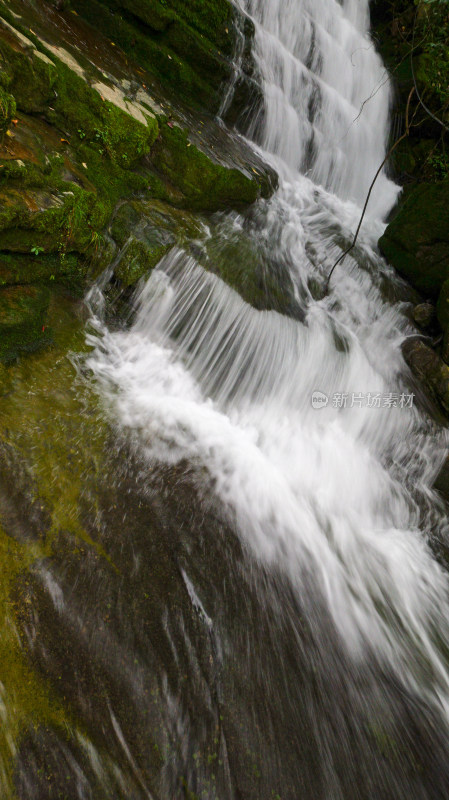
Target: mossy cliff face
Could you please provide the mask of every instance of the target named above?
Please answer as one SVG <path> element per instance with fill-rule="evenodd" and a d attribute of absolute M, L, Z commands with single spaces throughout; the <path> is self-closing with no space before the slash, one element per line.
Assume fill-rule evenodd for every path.
<path fill-rule="evenodd" d="M 228 208 L 239 208 L 271 194 L 277 184 L 275 174 L 241 146 L 232 152 L 223 129 L 218 147 L 213 120 L 206 126 L 184 112 L 181 116 L 157 89 L 149 91 L 152 75 L 133 65 L 113 42 L 96 34 L 72 11 L 64 14 L 64 25 L 51 5 L 0 1 L 0 287 L 23 287 L 23 304 L 14 326 L 11 321 L 12 307 L 8 303 L 8 331 L 0 357 L 7 360 L 34 342 L 46 342 L 33 324 L 27 337 L 23 332 L 30 292 L 40 296 L 41 287 L 63 286 L 79 294 L 106 265 L 115 248 L 103 235 L 118 203 L 131 196 L 160 199 L 174 207 L 209 213 Z M 210 52 L 231 51 L 232 10 L 224 0 L 222 4 L 197 3 L 188 32 Z M 186 19 L 182 4 L 140 4 L 141 36 L 150 41 L 146 26 L 152 13 L 158 11 L 158 23 L 166 36 Z M 135 244 L 124 257 L 121 274 L 124 284 L 132 285 L 142 272 L 142 263 L 148 271 L 164 253 L 164 247 L 150 253 Z M 127 27 L 129 10 L 101 5 L 102 13 Z M 148 63 L 159 64 L 168 45 L 154 40 L 147 54 Z M 94 37 L 93 53 L 84 53 L 81 48 Z M 181 75 L 177 87 L 185 93 L 187 85 Z M 40 330 L 46 326 L 45 313 L 39 315 Z M 205 38 L 215 32 L 214 44 Z M 14 330 L 21 331 L 14 346 Z"/>
<path fill-rule="evenodd" d="M 447 47 L 449 32 L 448 4 L 443 0 L 409 2 L 405 0 L 374 0 L 371 8 L 377 41 L 392 75 L 396 90 L 394 130 L 404 130 L 407 106 L 411 123 L 409 134 L 394 152 L 391 162 L 395 178 L 404 185 L 403 195 L 378 245 L 388 261 L 427 299 L 437 304 L 437 313 L 433 310 L 430 328 L 417 321 L 422 330 L 433 335 L 435 342 L 435 352 L 423 344 L 413 343 L 406 352 L 408 364 L 448 415 L 447 368 L 449 361 L 449 320 L 447 297 L 449 273 L 449 162 L 446 151 L 445 129 L 449 124 L 449 58 Z"/>
<path fill-rule="evenodd" d="M 411 98 L 410 115 L 412 122 L 409 136 L 402 142 L 393 155 L 392 164 L 396 175 L 401 183 L 420 181 L 434 182 L 443 179 L 449 172 L 449 161 L 444 134 L 444 125 L 449 126 L 449 58 L 447 50 L 447 43 L 449 36 L 449 18 L 446 0 L 414 0 L 373 0 L 371 7 L 376 42 L 392 75 L 396 91 L 393 130 L 404 130 L 405 111 L 410 91 L 415 88 L 414 75 L 417 89 L 428 111 L 419 104 L 416 90 Z"/>
<path fill-rule="evenodd" d="M 396 215 L 378 244 L 391 264 L 421 292 L 428 297 L 436 298 L 444 282 L 449 276 L 449 179 L 442 182 L 433 184 L 420 184 L 407 190 Z"/>
<path fill-rule="evenodd" d="M 188 3 L 177 0 L 137 0 L 75 0 L 72 4 L 78 13 L 95 25 L 100 24 L 103 31 L 128 54 L 136 59 L 170 91 L 197 105 L 217 111 L 220 105 L 222 85 L 232 76 L 232 56 L 234 49 L 236 12 L 228 0 L 194 0 Z"/>

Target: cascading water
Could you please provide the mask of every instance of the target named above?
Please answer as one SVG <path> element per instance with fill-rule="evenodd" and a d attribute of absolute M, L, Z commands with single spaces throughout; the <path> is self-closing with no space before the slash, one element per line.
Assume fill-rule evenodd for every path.
<path fill-rule="evenodd" d="M 227 510 L 229 520 L 254 562 L 286 591 L 265 589 L 259 599 L 272 624 L 256 673 L 268 697 L 274 673 L 273 648 L 298 655 L 277 663 L 283 688 L 276 697 L 279 720 L 267 734 L 268 740 L 289 716 L 294 739 L 302 725 L 315 744 L 316 779 L 292 765 L 288 747 L 271 755 L 270 768 L 277 777 L 287 776 L 282 798 L 391 798 L 447 796 L 448 778 L 439 772 L 449 740 L 449 612 L 447 576 L 429 551 L 428 537 L 445 532 L 445 518 L 431 486 L 445 455 L 446 438 L 414 405 L 400 346 L 409 326 L 400 302 L 390 302 L 400 284 L 374 248 L 398 189 L 384 174 L 379 179 L 354 257 L 347 257 L 334 275 L 329 298 L 314 300 L 334 261 L 355 228 L 370 183 L 386 151 L 390 89 L 382 64 L 368 35 L 368 0 L 241 0 L 256 27 L 254 51 L 264 93 L 264 111 L 249 128 L 248 135 L 280 174 L 280 190 L 247 218 L 229 215 L 217 226 L 218 248 L 244 231 L 261 253 L 288 272 L 298 312 L 289 317 L 270 311 L 256 311 L 185 251 L 171 251 L 138 294 L 136 319 L 129 330 L 112 332 L 94 315 L 93 352 L 88 362 L 122 425 L 136 432 L 140 446 L 150 460 L 190 464 Z M 418 748 L 436 748 L 431 783 L 420 777 Z M 312 405 L 314 391 L 324 394 L 323 408 Z M 299 627 L 307 628 L 308 645 L 300 644 Z M 374 738 L 379 766 L 373 768 Z M 212 234 L 205 229 L 203 247 Z"/>

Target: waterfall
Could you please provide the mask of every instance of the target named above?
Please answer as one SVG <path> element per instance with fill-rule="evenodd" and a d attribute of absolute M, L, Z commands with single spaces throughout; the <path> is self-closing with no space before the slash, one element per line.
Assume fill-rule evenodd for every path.
<path fill-rule="evenodd" d="M 369 19 L 368 2 L 342 2 L 323 0 L 272 0 L 264 3 L 257 0 L 248 0 L 243 5 L 256 25 L 255 58 L 262 81 L 265 102 L 263 120 L 256 119 L 249 129 L 250 136 L 256 136 L 262 148 L 275 156 L 278 169 L 285 174 L 287 168 L 293 175 L 299 171 L 342 199 L 362 204 L 372 179 L 384 157 L 388 130 L 391 87 L 389 77 L 372 41 L 366 36 Z M 389 210 L 397 194 L 395 185 L 383 175 L 376 192 L 377 201 L 370 206 L 380 216 Z"/>
<path fill-rule="evenodd" d="M 410 329 L 402 303 L 390 300 L 400 283 L 376 251 L 376 243 L 399 190 L 385 174 L 379 180 L 354 257 L 347 257 L 332 280 L 330 296 L 321 300 L 314 287 L 322 284 L 333 262 L 356 227 L 369 184 L 385 154 L 389 120 L 390 84 L 370 36 L 368 0 L 242 0 L 242 7 L 255 23 L 254 52 L 264 97 L 264 111 L 249 127 L 246 135 L 278 170 L 281 188 L 270 201 L 260 203 L 250 219 L 228 214 L 216 228 L 217 248 L 244 229 L 262 255 L 287 269 L 300 315 L 284 316 L 274 311 L 256 311 L 189 253 L 177 249 L 166 255 L 136 298 L 137 314 L 130 330 L 112 331 L 95 315 L 90 340 L 94 347 L 88 363 L 120 424 L 136 433 L 147 458 L 173 463 L 185 460 L 207 473 L 214 491 L 224 505 L 242 543 L 267 569 L 280 570 L 300 599 L 313 628 L 324 631 L 323 614 L 331 623 L 355 670 L 377 663 L 379 674 L 391 674 L 404 695 L 416 697 L 440 717 L 445 739 L 449 730 L 449 679 L 445 656 L 449 642 L 448 578 L 431 553 L 428 538 L 447 529 L 444 514 L 430 487 L 443 461 L 447 439 L 415 404 L 400 346 Z M 330 644 L 322 632 L 321 647 L 323 662 L 330 658 Z M 327 797 L 342 798 L 337 789 Z"/>

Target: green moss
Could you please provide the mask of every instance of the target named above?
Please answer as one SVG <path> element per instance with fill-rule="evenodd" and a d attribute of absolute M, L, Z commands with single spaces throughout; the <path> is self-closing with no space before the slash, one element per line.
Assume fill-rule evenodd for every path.
<path fill-rule="evenodd" d="M 94 192 L 87 192 L 75 184 L 71 184 L 69 189 L 55 197 L 51 194 L 42 196 L 38 194 L 34 194 L 9 191 L 4 197 L 5 201 L 0 213 L 0 250 L 9 250 L 28 254 L 35 245 L 48 252 L 86 251 L 92 240 L 92 231 L 104 227 L 112 210 L 109 203 L 99 200 Z M 46 208 L 47 201 L 54 204 Z"/>
<path fill-rule="evenodd" d="M 260 187 L 257 182 L 236 168 L 231 169 L 213 161 L 189 142 L 188 133 L 175 125 L 172 129 L 166 124 L 161 126 L 161 134 L 152 152 L 151 158 L 154 165 L 163 176 L 181 189 L 185 198 L 184 204 L 190 208 L 200 210 L 217 210 L 221 208 L 242 206 L 254 202 L 260 195 Z"/>
<path fill-rule="evenodd" d="M 206 259 L 200 259 L 204 267 L 216 274 L 237 292 L 248 303 L 258 310 L 275 310 L 285 314 L 290 313 L 294 306 L 294 291 L 288 272 L 279 272 L 278 265 L 268 262 L 266 253 L 262 248 L 258 248 L 253 237 L 248 235 L 244 230 L 235 231 L 227 220 L 218 225 L 222 229 L 219 235 L 208 237 L 205 242 Z"/>
<path fill-rule="evenodd" d="M 13 118 L 16 112 L 16 105 L 14 97 L 5 91 L 0 86 L 0 145 L 2 144 L 5 136 L 10 126 L 12 118 Z"/>
<path fill-rule="evenodd" d="M 158 134 L 158 125 L 155 117 L 148 113 L 145 124 L 111 103 L 103 100 L 98 92 L 90 87 L 83 78 L 77 75 L 63 63 L 59 62 L 55 84 L 56 97 L 52 100 L 52 108 L 46 111 L 46 118 L 61 130 L 66 131 L 71 137 L 71 144 L 76 148 L 78 142 L 82 142 L 91 148 L 106 154 L 113 163 L 126 170 L 132 168 L 149 152 Z"/>
<path fill-rule="evenodd" d="M 216 48 L 228 54 L 233 52 L 232 26 L 235 13 L 230 2 L 226 0 L 190 0 L 188 6 L 181 0 L 113 0 L 102 0 L 104 4 L 116 10 L 121 9 L 130 12 L 132 16 L 142 21 L 152 29 L 161 32 L 175 27 L 176 22 L 184 22 L 189 28 L 204 37 Z"/>
<path fill-rule="evenodd" d="M 48 337 L 44 327 L 45 317 L 49 302 L 49 293 L 46 288 L 34 286 L 14 286 L 0 290 L 0 361 L 9 362 L 15 359 L 20 352 L 33 350 L 43 344 Z"/>
<path fill-rule="evenodd" d="M 0 704 L 4 705 L 5 711 L 0 728 L 0 765 L 3 770 L 2 790 L 6 799 L 10 800 L 14 797 L 13 782 L 15 743 L 19 738 L 21 732 L 29 726 L 45 722 L 68 726 L 68 715 L 51 691 L 47 682 L 36 675 L 24 658 L 18 641 L 15 621 L 13 596 L 17 580 L 42 552 L 38 544 L 24 545 L 13 540 L 0 528 L 0 556 L 1 570 L 0 593 L 0 660 L 2 668 Z"/>
<path fill-rule="evenodd" d="M 157 264 L 170 247 L 168 246 L 159 246 L 149 247 L 140 241 L 133 239 L 127 246 L 118 264 L 115 269 L 115 275 L 126 288 L 135 284 L 139 279 L 150 272 Z"/>
<path fill-rule="evenodd" d="M 100 469 L 105 447 L 106 431 L 96 407 L 96 398 L 89 390 L 75 386 L 76 370 L 67 354 L 69 350 L 81 351 L 86 349 L 83 322 L 73 301 L 61 294 L 53 294 L 47 312 L 47 320 L 52 329 L 52 346 L 0 370 L 1 383 L 9 388 L 7 393 L 0 392 L 0 451 L 5 444 L 17 454 L 18 463 L 25 465 L 32 472 L 41 504 L 51 512 L 51 526 L 45 537 L 23 543 L 17 541 L 0 525 L 0 659 L 2 667 L 0 691 L 0 709 L 4 708 L 0 730 L 0 767 L 3 771 L 2 796 L 10 800 L 14 797 L 13 784 L 14 757 L 23 731 L 47 724 L 66 731 L 74 730 L 76 722 L 43 676 L 35 671 L 24 655 L 17 636 L 18 601 L 27 603 L 28 572 L 35 562 L 52 555 L 53 542 L 61 529 L 73 531 L 81 542 L 92 542 L 79 525 L 79 498 L 87 466 L 91 475 Z M 9 480 L 15 486 L 16 475 L 10 471 Z M 95 545 L 95 550 L 103 557 L 102 547 Z"/>
<path fill-rule="evenodd" d="M 234 49 L 233 9 L 228 0 L 197 2 L 194 9 L 182 3 L 160 2 L 156 0 L 142 0 L 138 3 L 115 0 L 74 0 L 73 4 L 79 14 L 96 27 L 101 20 L 101 28 L 112 41 L 117 44 L 142 67 L 159 80 L 170 93 L 197 106 L 218 110 L 220 102 L 222 82 L 230 77 L 232 70 L 229 60 L 222 56 L 223 51 L 230 57 Z"/>
<path fill-rule="evenodd" d="M 162 31 L 166 29 L 169 24 L 174 18 L 173 10 L 165 3 L 154 0 L 150 2 L 147 0 L 120 0 L 120 2 L 111 4 L 113 8 L 120 7 L 139 19 L 155 31 Z"/>
<path fill-rule="evenodd" d="M 33 55 L 13 49 L 4 39 L 0 38 L 0 85 L 13 87 L 13 92 L 18 108 L 30 113 L 41 113 L 46 111 L 51 100 L 55 99 L 55 86 L 57 78 L 57 69 L 50 59 L 44 56 L 40 56 L 37 52 Z"/>
<path fill-rule="evenodd" d="M 44 283 L 59 284 L 71 289 L 81 289 L 85 284 L 87 265 L 78 255 L 70 253 L 63 258 L 58 253 L 43 253 L 38 256 L 7 253 L 0 253 L 0 286 L 8 286 L 16 284 Z"/>

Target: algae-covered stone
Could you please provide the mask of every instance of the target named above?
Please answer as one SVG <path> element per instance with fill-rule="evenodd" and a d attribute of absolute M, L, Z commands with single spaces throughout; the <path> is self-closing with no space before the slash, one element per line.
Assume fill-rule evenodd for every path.
<path fill-rule="evenodd" d="M 161 125 L 161 135 L 152 152 L 152 161 L 155 166 L 168 180 L 181 189 L 185 198 L 184 202 L 189 208 L 212 211 L 229 207 L 237 207 L 252 203 L 261 195 L 261 186 L 258 180 L 245 174 L 239 169 L 226 167 L 214 161 L 190 142 L 186 131 L 175 125 L 172 129 L 167 125 Z"/>
<path fill-rule="evenodd" d="M 0 286 L 21 285 L 43 283 L 60 284 L 71 289 L 80 289 L 84 286 L 87 268 L 86 263 L 82 261 L 77 254 L 67 253 L 62 259 L 60 253 L 42 253 L 38 255 L 14 253 L 0 253 Z"/>
<path fill-rule="evenodd" d="M 16 111 L 16 105 L 14 97 L 5 91 L 0 86 L 0 144 L 2 143 L 11 123 L 11 121 Z"/>
<path fill-rule="evenodd" d="M 110 209 L 99 201 L 95 193 L 85 191 L 75 184 L 70 184 L 66 191 L 32 190 L 23 191 L 10 189 L 0 193 L 0 250 L 28 253 L 37 247 L 39 251 L 64 253 L 72 251 L 82 251 L 88 248 L 92 240 L 92 231 L 100 229 L 105 225 Z"/>
<path fill-rule="evenodd" d="M 26 112 L 31 113 L 45 112 L 51 100 L 55 100 L 55 92 L 54 87 L 57 77 L 57 69 L 50 59 L 33 50 L 22 52 L 18 49 L 14 49 L 6 40 L 0 37 L 0 84 L 12 87 L 17 106 Z M 34 47 L 30 41 L 29 46 Z"/>
<path fill-rule="evenodd" d="M 420 291 L 434 297 L 438 295 L 443 284 L 449 277 L 449 178 L 439 183 L 418 185 L 407 192 L 397 214 L 386 230 L 379 242 L 381 250 L 390 263 Z"/>
<path fill-rule="evenodd" d="M 133 286 L 142 277 L 152 270 L 157 264 L 170 247 L 166 245 L 156 246 L 152 248 L 144 244 L 144 242 L 133 239 L 128 244 L 118 264 L 115 269 L 115 275 L 125 287 Z"/>
<path fill-rule="evenodd" d="M 239 13 L 228 0 L 195 0 L 189 4 L 176 0 L 103 0 L 73 0 L 73 6 L 79 14 L 96 27 L 100 24 L 106 35 L 159 80 L 169 91 L 196 106 L 202 105 L 218 112 L 223 82 L 229 80 L 233 70 L 232 59 L 236 37 L 234 20 Z"/>
<path fill-rule="evenodd" d="M 120 205 L 115 214 L 109 230 L 112 237 L 119 248 L 123 248 L 131 238 L 135 238 L 144 243 L 150 250 L 175 245 L 181 246 L 188 243 L 191 239 L 200 237 L 205 232 L 199 218 L 182 209 L 176 209 L 165 203 L 153 200 L 136 200 Z"/>
<path fill-rule="evenodd" d="M 0 290 L 0 360 L 6 362 L 13 360 L 22 351 L 32 350 L 37 347 L 47 338 L 44 328 L 45 315 L 48 307 L 50 296 L 47 288 L 35 286 L 14 286 Z"/>

